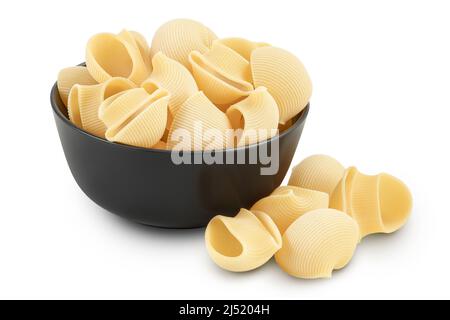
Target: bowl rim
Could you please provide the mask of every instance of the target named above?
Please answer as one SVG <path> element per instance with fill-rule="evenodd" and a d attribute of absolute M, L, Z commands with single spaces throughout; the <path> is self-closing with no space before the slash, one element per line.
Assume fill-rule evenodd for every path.
<path fill-rule="evenodd" d="M 55 82 L 50 93 L 50 100 L 53 112 L 61 120 L 73 130 L 99 142 L 106 144 L 112 147 L 116 147 L 121 149 L 133 151 L 138 151 L 170 154 L 173 150 L 156 149 L 146 148 L 111 142 L 105 139 L 96 136 L 74 125 L 59 109 L 57 99 L 60 99 L 59 92 L 57 86 L 57 82 Z M 291 132 L 305 122 L 305 120 L 309 112 L 310 106 L 309 101 L 307 104 L 299 114 L 295 116 L 297 119 L 288 129 L 277 135 L 269 139 L 253 144 L 235 148 L 215 150 L 215 152 L 234 152 L 246 149 L 251 149 L 280 139 Z M 198 150 L 196 151 L 183 151 L 195 154 L 210 152 L 214 150 Z"/>

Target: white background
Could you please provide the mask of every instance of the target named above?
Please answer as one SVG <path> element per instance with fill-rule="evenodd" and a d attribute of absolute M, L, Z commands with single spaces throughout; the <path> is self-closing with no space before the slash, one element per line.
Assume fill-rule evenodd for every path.
<path fill-rule="evenodd" d="M 449 150 L 450 126 L 450 7 L 448 1 L 230 1 L 40 1 L 11 1 L 3 4 L 0 13 L 1 46 L 0 91 L 1 142 L 0 243 L 0 298 L 251 298 L 284 299 L 353 298 L 449 298 L 450 272 Z M 398 176 L 410 186 L 415 200 L 412 218 L 404 229 L 393 235 L 368 237 L 359 247 L 351 264 L 328 280 L 305 281 L 286 276 L 273 261 L 256 271 L 244 274 L 227 273 L 215 266 L 208 257 L 203 244 L 203 230 L 169 231 L 136 225 L 109 214 L 92 203 L 80 190 L 71 176 L 61 148 L 49 102 L 49 92 L 59 69 L 82 62 L 86 42 L 92 34 L 105 31 L 117 32 L 124 28 L 140 31 L 150 39 L 157 26 L 178 16 L 201 20 L 221 37 L 238 36 L 270 43 L 287 49 L 298 55 L 307 67 L 314 83 L 311 111 L 294 162 L 314 153 L 331 154 L 346 165 L 356 165 L 364 173 L 387 172 Z"/>

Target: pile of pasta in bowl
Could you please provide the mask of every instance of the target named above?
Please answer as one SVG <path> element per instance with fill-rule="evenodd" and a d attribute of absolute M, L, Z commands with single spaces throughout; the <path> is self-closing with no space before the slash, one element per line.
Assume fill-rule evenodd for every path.
<path fill-rule="evenodd" d="M 66 106 L 70 121 L 80 128 L 96 136 L 113 142 L 140 147 L 158 149 L 179 149 L 190 150 L 223 149 L 257 143 L 275 136 L 279 128 L 288 128 L 291 120 L 307 106 L 312 90 L 310 78 L 301 61 L 288 51 L 270 45 L 241 38 L 218 38 L 210 29 L 198 22 L 185 19 L 178 19 L 167 22 L 156 31 L 150 46 L 142 35 L 134 31 L 124 30 L 118 34 L 106 33 L 95 34 L 88 42 L 86 49 L 86 66 L 69 67 L 60 71 L 57 83 L 61 99 Z M 197 139 L 199 135 L 204 135 L 207 130 L 214 130 L 213 139 Z M 193 139 L 181 141 L 178 133 L 181 129 L 188 133 Z"/>

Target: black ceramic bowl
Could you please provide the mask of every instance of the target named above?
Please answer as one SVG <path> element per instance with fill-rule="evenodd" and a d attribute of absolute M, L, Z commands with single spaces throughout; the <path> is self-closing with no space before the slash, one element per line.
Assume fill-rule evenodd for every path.
<path fill-rule="evenodd" d="M 262 146 L 270 147 L 275 143 L 279 143 L 279 171 L 273 175 L 261 175 L 260 169 L 267 166 L 258 162 L 257 164 L 174 164 L 171 158 L 171 151 L 139 148 L 109 142 L 92 135 L 78 128 L 68 120 L 67 111 L 61 100 L 55 83 L 51 93 L 51 103 L 57 128 L 68 165 L 77 183 L 86 195 L 101 207 L 122 217 L 144 224 L 168 228 L 192 228 L 205 226 L 216 214 L 235 215 L 240 208 L 248 208 L 261 198 L 268 195 L 281 184 L 290 165 L 299 141 L 309 109 L 309 104 L 300 115 L 296 117 L 292 126 L 278 136 L 257 145 L 252 145 L 238 150 L 247 154 Z M 217 155 L 230 156 L 236 155 L 236 149 L 219 151 Z M 203 152 L 190 152 L 190 156 L 201 156 Z"/>

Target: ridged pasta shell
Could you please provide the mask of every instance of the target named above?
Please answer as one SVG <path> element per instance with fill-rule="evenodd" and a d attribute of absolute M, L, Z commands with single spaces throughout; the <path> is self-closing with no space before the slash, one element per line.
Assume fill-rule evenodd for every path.
<path fill-rule="evenodd" d="M 237 146 L 240 146 L 257 143 L 259 141 L 270 139 L 277 134 L 279 115 L 278 106 L 273 98 L 264 87 L 259 87 L 251 93 L 248 97 L 229 108 L 226 113 L 234 130 L 241 129 L 242 131 L 240 137 L 238 137 Z"/>
<path fill-rule="evenodd" d="M 314 155 L 305 159 L 299 164 L 293 168 L 290 179 L 288 184 L 293 186 L 325 192 L 331 195 L 337 185 L 343 176 L 345 171 L 345 169 L 338 161 L 331 157 L 324 155 Z"/>
<path fill-rule="evenodd" d="M 205 239 L 207 250 L 211 258 L 217 265 L 226 270 L 237 272 L 243 272 L 255 269 L 266 263 L 281 247 L 281 236 L 276 226 L 269 216 L 262 212 L 252 212 L 245 209 L 242 209 L 234 218 L 222 216 L 215 216 L 209 223 L 206 229 L 205 235 Z"/>
<path fill-rule="evenodd" d="M 172 115 L 175 115 L 178 110 L 187 99 L 198 91 L 197 85 L 192 75 L 183 65 L 176 61 L 169 58 L 161 52 L 159 52 L 152 58 L 153 66 L 153 71 L 149 78 L 142 84 L 144 87 L 150 83 L 155 83 L 158 87 L 166 89 L 170 93 L 169 108 Z"/>
<path fill-rule="evenodd" d="M 103 83 L 94 85 L 74 85 L 70 92 L 68 100 L 68 109 L 69 119 L 77 126 L 94 135 L 104 138 L 106 128 L 103 122 L 99 118 L 98 114 L 100 105 L 107 99 L 110 97 L 135 87 L 134 83 L 124 78 L 112 78 Z"/>
<path fill-rule="evenodd" d="M 374 176 L 366 175 L 356 172 L 351 190 L 349 190 L 350 206 L 349 211 L 351 215 L 359 224 L 361 231 L 361 237 L 375 233 L 391 233 L 396 231 L 402 227 L 406 222 L 410 215 L 412 207 L 412 197 L 410 192 L 406 185 L 398 179 L 390 175 L 384 173 Z"/>
<path fill-rule="evenodd" d="M 334 190 L 331 194 L 330 199 L 330 208 L 345 212 L 351 216 L 351 198 L 350 198 L 354 180 L 357 170 L 355 167 L 351 167 L 346 169 L 342 178 L 338 183 Z"/>
<path fill-rule="evenodd" d="M 291 186 L 283 186 L 276 189 L 271 195 L 260 200 L 254 204 L 251 210 L 256 210 L 264 212 L 268 214 L 276 224 L 281 234 L 283 234 L 292 223 L 298 218 L 307 212 L 317 209 L 324 208 L 328 208 L 329 200 L 328 194 L 322 192 Z"/>
<path fill-rule="evenodd" d="M 58 89 L 61 99 L 65 106 L 69 105 L 68 104 L 68 97 L 71 89 L 75 84 L 86 85 L 93 85 L 98 83 L 92 77 L 89 73 L 86 67 L 78 66 L 74 66 L 76 67 L 71 67 L 63 69 L 59 72 L 57 81 L 57 85 Z"/>
<path fill-rule="evenodd" d="M 217 40 L 220 43 L 230 48 L 241 55 L 244 58 L 249 61 L 250 61 L 251 55 L 252 53 L 256 48 L 269 46 L 271 45 L 266 43 L 260 42 L 255 42 L 242 38 L 234 37 L 230 37 L 232 38 L 225 38 Z"/>
<path fill-rule="evenodd" d="M 305 68 L 300 60 L 292 54 L 285 50 L 273 47 L 261 47 L 253 51 L 250 60 L 254 87 L 263 86 L 267 88 L 276 101 L 280 109 L 280 123 L 284 123 L 298 114 L 305 108 L 309 101 L 312 93 L 312 84 L 308 74 Z"/>
<path fill-rule="evenodd" d="M 150 94 L 144 88 L 135 88 L 107 100 L 101 105 L 99 113 L 100 117 L 108 127 L 105 136 L 109 141 L 140 147 L 151 148 L 159 142 L 164 133 L 167 120 L 169 93 L 163 89 L 159 89 Z"/>
<path fill-rule="evenodd" d="M 142 55 L 148 52 L 147 48 L 142 47 L 144 44 L 139 36 L 137 41 L 135 37 L 136 34 L 124 30 L 118 35 L 107 33 L 102 33 L 92 36 L 88 42 L 86 52 L 86 64 L 90 73 L 95 80 L 101 83 L 113 77 L 122 77 L 130 80 L 139 85 L 148 77 L 151 71 L 151 64 L 149 64 L 149 57 Z"/>
<path fill-rule="evenodd" d="M 282 248 L 276 253 L 275 258 L 279 266 L 287 273 L 295 277 L 307 279 L 326 278 L 331 277 L 333 270 L 341 269 L 347 265 L 352 257 L 359 241 L 359 231 L 358 224 L 350 217 L 344 213 L 333 209 L 318 209 L 305 214 L 292 223 L 282 237 L 283 243 Z"/>
<path fill-rule="evenodd" d="M 152 67 L 151 50 L 144 36 L 138 32 L 134 31 L 131 31 L 124 29 L 118 35 L 119 38 L 124 41 L 129 43 L 132 46 L 138 49 L 143 62 L 145 66 L 147 75 L 152 72 Z"/>
<path fill-rule="evenodd" d="M 405 225 L 411 213 L 413 202 L 411 193 L 408 187 L 402 181 L 395 177 L 386 173 L 378 174 L 378 193 L 379 213 L 381 217 L 382 225 L 382 232 L 387 233 L 395 232 Z M 359 187 L 357 178 L 355 181 L 355 188 L 352 197 L 352 211 L 356 218 L 359 211 L 358 205 L 364 200 L 364 194 L 358 192 Z"/>
<path fill-rule="evenodd" d="M 249 95 L 254 88 L 251 82 L 251 74 L 249 62 L 233 50 L 218 42 L 214 42 L 211 49 L 203 53 L 194 50 L 189 56 L 189 60 L 191 64 L 192 72 L 198 86 L 212 102 L 218 105 L 228 105 L 236 102 Z"/>
<path fill-rule="evenodd" d="M 233 144 L 228 133 L 232 128 L 229 120 L 225 114 L 221 111 L 207 98 L 203 92 L 199 91 L 188 99 L 185 102 L 175 116 L 170 129 L 167 143 L 169 149 L 188 150 L 223 149 Z M 215 134 L 214 138 L 207 135 Z M 179 141 L 182 136 L 182 141 Z"/>
<path fill-rule="evenodd" d="M 190 64 L 188 58 L 189 54 L 194 50 L 203 53 L 207 51 L 211 47 L 212 43 L 217 37 L 209 28 L 198 22 L 187 19 L 176 19 L 163 24 L 156 32 L 152 41 L 151 50 L 153 56 L 160 51 L 170 58 L 182 63 L 186 68 L 190 69 Z"/>

